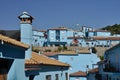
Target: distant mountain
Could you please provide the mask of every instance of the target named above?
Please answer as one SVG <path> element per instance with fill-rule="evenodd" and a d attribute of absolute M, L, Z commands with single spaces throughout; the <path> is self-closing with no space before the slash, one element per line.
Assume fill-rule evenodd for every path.
<path fill-rule="evenodd" d="M 109 31 L 113 34 L 120 34 L 120 24 L 115 24 L 111 26 L 107 26 L 103 28 L 101 28 L 101 30 L 105 30 Z"/>
<path fill-rule="evenodd" d="M 17 40 L 20 41 L 20 31 L 18 30 L 0 30 L 0 34 L 5 35 L 3 36 L 8 36 L 9 37 Z"/>

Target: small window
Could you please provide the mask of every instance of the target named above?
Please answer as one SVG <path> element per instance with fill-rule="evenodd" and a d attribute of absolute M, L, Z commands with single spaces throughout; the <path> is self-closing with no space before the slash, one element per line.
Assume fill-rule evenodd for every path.
<path fill-rule="evenodd" d="M 65 73 L 66 79 L 67 80 L 68 80 L 68 73 Z"/>
<path fill-rule="evenodd" d="M 46 75 L 46 80 L 51 80 L 51 75 Z"/>
<path fill-rule="evenodd" d="M 59 75 L 57 74 L 55 74 L 55 80 L 59 80 Z"/>

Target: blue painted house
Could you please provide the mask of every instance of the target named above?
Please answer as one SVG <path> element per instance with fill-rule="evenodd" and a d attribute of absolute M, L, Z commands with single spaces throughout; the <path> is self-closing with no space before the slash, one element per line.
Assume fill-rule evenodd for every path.
<path fill-rule="evenodd" d="M 70 65 L 67 64 L 54 59 L 49 58 L 44 55 L 33 52 L 32 54 L 32 58 L 31 58 L 27 60 L 26 59 L 26 64 L 25 69 L 26 67 L 26 80 L 40 80 L 38 79 L 43 80 L 69 80 L 69 75 L 68 77 L 69 73 L 68 70 Z"/>
<path fill-rule="evenodd" d="M 29 47 L 29 46 L 20 42 L 5 36 L 1 35 L 0 36 L 0 80 L 21 80 L 21 78 L 23 78 L 22 80 L 25 78 L 25 73 L 24 69 L 25 65 L 24 67 L 25 56 L 25 52 Z"/>
<path fill-rule="evenodd" d="M 111 48 L 106 51 L 104 57 L 105 61 L 103 63 L 99 63 L 99 64 L 101 67 L 100 66 L 101 71 L 100 69 L 101 73 L 100 71 L 102 78 L 102 80 L 105 78 L 111 80 L 109 79 L 113 80 L 117 79 L 115 80 L 120 80 L 120 76 L 119 78 L 120 74 L 120 63 L 119 58 L 120 60 L 120 53 L 119 55 L 120 51 L 120 44 L 117 44 L 117 45 Z"/>
<path fill-rule="evenodd" d="M 91 53 L 89 50 L 82 50 L 78 51 L 78 49 L 75 53 L 75 51 L 64 51 L 60 53 L 52 54 L 54 55 L 50 54 L 52 55 L 46 54 L 43 55 L 47 55 L 51 58 L 54 58 L 59 60 L 60 61 L 71 65 L 70 66 L 69 72 L 70 74 L 75 73 L 79 71 L 83 71 L 81 72 L 85 73 L 89 67 L 89 69 L 92 69 L 93 65 L 94 64 L 98 64 L 96 63 L 100 60 L 99 59 L 96 54 Z M 84 76 L 84 77 L 80 75 L 78 76 L 80 80 L 86 80 L 86 76 Z M 69 75 L 70 79 L 71 80 L 73 80 L 73 78 L 77 78 L 78 77 L 70 76 Z"/>
<path fill-rule="evenodd" d="M 66 38 L 67 34 L 67 29 L 63 27 L 58 27 L 60 28 L 52 28 L 47 30 L 47 45 L 50 46 L 60 46 L 61 45 L 65 46 L 67 43 L 67 36 Z"/>
<path fill-rule="evenodd" d="M 100 36 L 105 37 L 111 36 L 111 32 L 104 30 L 88 30 L 87 33 L 87 37 L 92 37 L 97 36 L 102 37 Z"/>
<path fill-rule="evenodd" d="M 70 76 L 70 80 L 86 80 L 86 72 L 79 71 L 77 72 L 72 73 L 68 76 Z"/>
<path fill-rule="evenodd" d="M 100 61 L 99 63 L 98 61 L 98 69 L 97 73 L 92 74 L 90 73 L 89 72 L 87 76 L 88 80 L 92 80 L 90 79 L 95 80 L 120 80 L 120 76 L 119 78 L 120 74 L 120 63 L 119 58 L 120 60 L 120 53 L 119 55 L 120 51 L 120 43 L 116 45 L 115 46 L 110 48 L 111 49 L 106 50 L 104 56 L 104 60 Z"/>
<path fill-rule="evenodd" d="M 46 46 L 47 38 L 46 31 L 34 29 L 32 31 L 33 35 L 32 33 L 33 40 L 32 41 L 32 46 L 41 47 Z"/>
<path fill-rule="evenodd" d="M 100 78 L 98 79 L 96 78 L 100 75 L 98 75 L 99 73 L 98 68 L 94 68 L 90 70 L 87 72 L 87 80 L 102 80 Z"/>

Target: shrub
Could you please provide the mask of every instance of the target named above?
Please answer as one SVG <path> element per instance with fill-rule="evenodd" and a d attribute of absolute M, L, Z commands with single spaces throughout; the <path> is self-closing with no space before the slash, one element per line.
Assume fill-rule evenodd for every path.
<path fill-rule="evenodd" d="M 46 49 L 45 52 L 51 52 L 51 49 Z"/>
<path fill-rule="evenodd" d="M 61 51 L 63 49 L 60 45 L 58 48 L 58 51 Z"/>
<path fill-rule="evenodd" d="M 100 60 L 104 60 L 104 56 L 100 56 Z"/>
<path fill-rule="evenodd" d="M 63 50 L 67 50 L 67 47 L 65 46 L 63 46 Z"/>

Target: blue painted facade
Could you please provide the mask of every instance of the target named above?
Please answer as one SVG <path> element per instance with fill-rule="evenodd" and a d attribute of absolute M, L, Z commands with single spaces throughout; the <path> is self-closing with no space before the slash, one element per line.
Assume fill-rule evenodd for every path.
<path fill-rule="evenodd" d="M 45 46 L 46 46 L 46 42 L 47 40 L 45 36 L 46 32 L 44 31 L 40 31 L 33 29 L 32 32 L 32 38 L 33 36 L 32 42 L 32 46 L 40 47 Z"/>
<path fill-rule="evenodd" d="M 87 69 L 87 64 L 91 70 L 92 68 L 92 64 L 96 64 L 99 60 L 99 58 L 97 57 L 98 56 L 92 53 L 90 53 L 86 54 L 88 53 L 84 53 L 82 54 L 73 55 L 67 54 L 69 55 L 65 54 L 67 55 L 62 54 L 64 55 L 60 54 L 62 55 L 58 55 L 58 60 L 69 64 L 71 65 L 71 70 L 69 72 L 71 73 L 79 71 L 84 71 L 84 73 Z"/>
<path fill-rule="evenodd" d="M 98 63 L 98 73 L 96 74 L 89 74 L 92 75 L 88 77 L 88 80 L 92 80 L 90 79 L 97 80 L 95 79 L 102 80 L 120 80 L 120 76 L 119 78 L 120 74 L 120 63 L 119 58 L 120 60 L 120 53 L 119 55 L 120 51 L 120 44 L 117 44 L 117 45 L 105 51 L 104 58 L 104 60 L 99 62 Z"/>
<path fill-rule="evenodd" d="M 95 37 L 93 36 L 105 37 L 111 36 L 111 32 L 100 30 L 95 30 L 91 31 L 88 31 L 87 33 L 87 37 Z"/>
<path fill-rule="evenodd" d="M 69 71 L 69 73 L 73 73 L 79 71 L 81 71 L 86 72 L 88 68 L 91 69 L 93 68 L 93 64 L 97 64 L 98 60 L 99 62 L 100 60 L 97 56 L 97 55 L 90 52 L 86 53 L 87 52 L 83 53 L 85 52 L 81 53 L 75 54 L 59 54 L 52 56 L 49 57 L 57 59 L 60 61 L 71 65 Z M 80 77 L 79 76 L 80 80 L 86 80 L 86 77 Z M 76 79 L 75 78 L 75 77 L 70 77 L 70 80 Z"/>
<path fill-rule="evenodd" d="M 70 77 L 70 80 L 86 80 L 86 77 Z"/>
<path fill-rule="evenodd" d="M 68 71 L 68 67 L 52 66 L 46 65 L 40 65 L 40 70 L 32 70 L 26 71 L 27 77 L 30 79 L 31 76 L 33 76 L 33 79 L 31 80 L 48 80 L 46 79 L 48 75 L 49 77 L 50 75 L 50 80 L 58 80 L 56 79 L 61 80 L 69 80 L 69 75 L 68 77 L 69 72 Z"/>
<path fill-rule="evenodd" d="M 46 46 L 61 46 L 59 45 L 67 46 L 71 46 L 71 44 L 75 38 L 79 38 L 77 39 L 78 41 L 77 46 L 81 46 L 83 47 L 90 46 L 88 47 L 101 46 L 109 46 L 107 47 L 111 46 L 112 43 L 113 45 L 120 42 L 120 38 L 120 36 L 112 36 L 110 32 L 109 31 L 101 30 L 93 30 L 92 28 L 86 27 L 81 27 L 83 28 L 79 30 L 67 29 L 69 28 L 57 27 L 59 28 L 55 28 L 47 29 L 47 34 L 46 32 L 47 38 L 46 42 L 43 41 L 43 43 L 42 42 L 41 46 L 45 46 L 43 44 L 46 44 Z M 36 44 L 40 43 L 40 41 L 44 40 L 42 39 L 44 38 L 39 39 L 38 37 L 37 39 L 38 42 L 33 44 L 37 46 L 39 46 Z M 106 38 L 101 40 L 97 39 L 94 39 L 94 37 L 104 38 Z M 114 37 L 119 38 L 119 39 L 112 39 L 108 37 Z M 37 33 L 33 31 L 33 34 Z M 32 40 L 35 41 L 36 39 L 36 38 L 34 39 Z M 41 36 L 41 34 L 38 35 Z M 33 37 L 35 37 L 34 35 Z"/>
<path fill-rule="evenodd" d="M 17 44 L 20 44 L 24 45 L 18 41 L 16 41 L 10 38 L 6 38 L 5 36 L 5 38 L 1 40 L 0 38 L 0 80 L 21 80 L 21 78 L 23 78 L 22 80 L 25 78 L 25 73 L 24 69 L 25 67 L 24 62 L 25 56 L 25 52 L 27 49 L 28 48 L 24 48 L 20 46 L 16 45 Z M 13 44 L 12 45 L 13 40 L 16 44 Z M 3 77 L 2 75 L 3 73 Z"/>
<path fill-rule="evenodd" d="M 66 38 L 67 34 L 67 29 L 65 28 L 51 28 L 53 29 L 48 29 L 47 32 L 47 45 L 50 46 L 58 46 L 63 45 L 64 47 L 67 43 L 67 36 Z"/>

